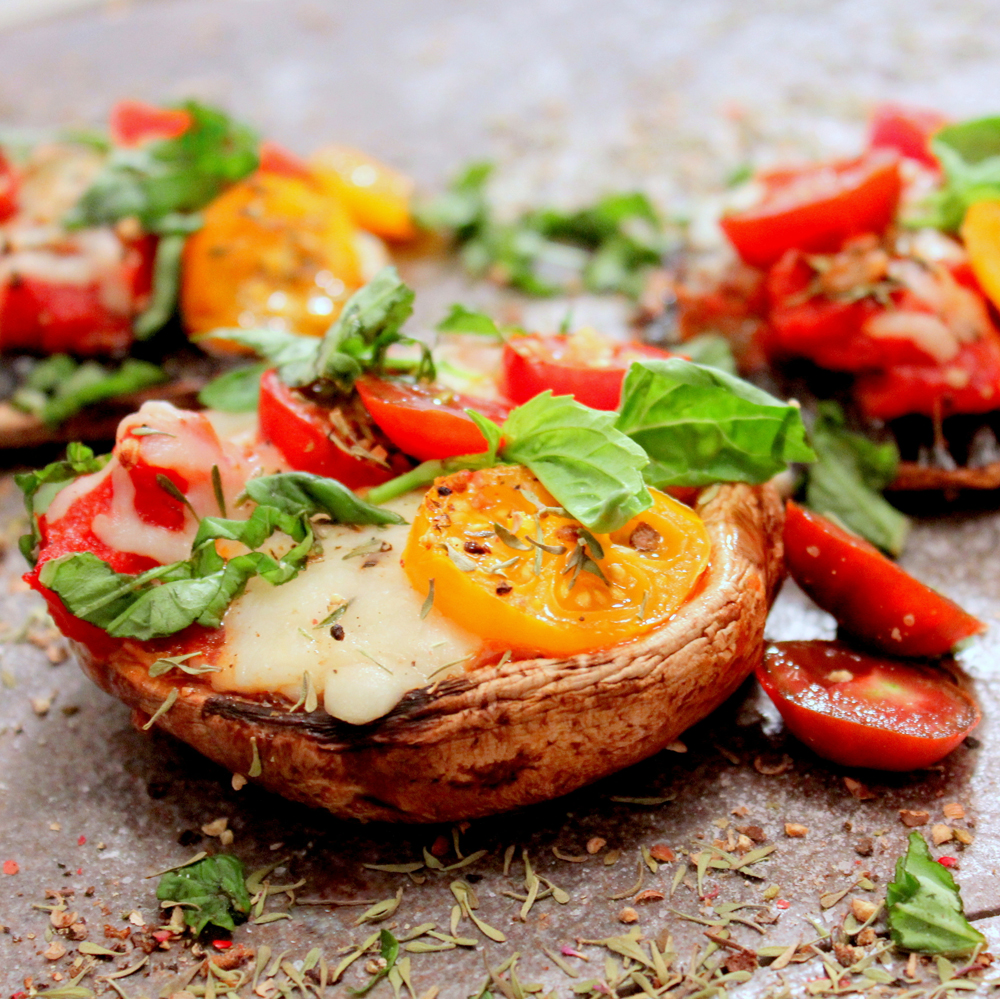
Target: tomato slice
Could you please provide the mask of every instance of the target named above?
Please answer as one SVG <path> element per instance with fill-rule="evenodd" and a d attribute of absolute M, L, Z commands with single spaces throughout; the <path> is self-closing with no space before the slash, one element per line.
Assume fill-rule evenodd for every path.
<path fill-rule="evenodd" d="M 375 422 L 399 450 L 422 461 L 479 453 L 488 449 L 487 440 L 464 410 L 473 409 L 501 425 L 509 413 L 510 405 L 462 395 L 440 387 L 389 381 L 366 376 L 356 382 L 358 393 Z"/>
<path fill-rule="evenodd" d="M 886 149 L 893 150 L 906 157 L 920 162 L 929 167 L 937 169 L 938 164 L 930 146 L 930 141 L 934 134 L 948 123 L 948 119 L 937 111 L 911 107 L 893 103 L 884 103 L 876 107 L 871 119 L 868 138 L 868 149 Z"/>
<path fill-rule="evenodd" d="M 883 232 L 894 219 L 902 185 L 897 156 L 884 152 L 875 152 L 854 160 L 816 164 L 795 170 L 772 171 L 758 178 L 764 185 L 766 193 L 762 203 L 748 210 L 724 217 L 720 224 L 741 257 L 747 263 L 760 268 L 772 266 L 789 248 L 812 252 L 836 252 L 851 236 Z"/>
<path fill-rule="evenodd" d="M 619 405 L 623 380 L 633 360 L 671 357 L 671 353 L 652 346 L 634 342 L 620 343 L 589 329 L 582 329 L 570 334 L 528 334 L 511 338 L 504 346 L 502 364 L 501 391 L 515 403 L 523 403 L 548 389 L 557 395 L 574 395 L 579 402 L 596 409 L 615 410 Z"/>
<path fill-rule="evenodd" d="M 474 472 L 465 471 L 435 480 L 413 522 L 403 558 L 404 570 L 419 593 L 429 593 L 433 579 L 433 604 L 438 610 L 488 642 L 527 654 L 570 655 L 629 641 L 663 623 L 690 596 L 708 563 L 711 545 L 705 526 L 694 510 L 653 489 L 653 506 L 610 535 L 596 535 L 597 548 L 572 518 L 545 507 L 557 507 L 556 501 L 528 470 L 519 466 L 500 466 Z"/>
<path fill-rule="evenodd" d="M 112 140 L 117 146 L 130 147 L 152 140 L 175 138 L 188 130 L 193 122 L 191 116 L 186 110 L 165 108 L 134 100 L 123 100 L 114 105 L 110 113 L 109 129 Z"/>
<path fill-rule="evenodd" d="M 859 652 L 841 641 L 791 641 L 771 645 L 755 675 L 780 712 L 789 730 L 821 757 L 843 765 L 895 771 L 910 770 L 933 765 L 954 749 L 980 721 L 981 714 L 974 700 L 941 668 Z"/>
<path fill-rule="evenodd" d="M 382 438 L 361 405 L 348 403 L 336 407 L 326 406 L 285 385 L 272 368 L 262 376 L 258 414 L 260 437 L 276 447 L 292 468 L 336 479 L 351 488 L 376 485 L 408 469 L 406 460 L 386 446 L 389 442 Z"/>
<path fill-rule="evenodd" d="M 953 602 L 915 579 L 866 541 L 849 533 L 820 515 L 788 501 L 784 532 L 786 564 L 794 580 L 820 607 L 832 614 L 845 629 L 883 652 L 902 656 L 935 657 L 947 654 L 959 642 L 986 629 L 984 624 Z"/>
<path fill-rule="evenodd" d="M 278 144 L 270 141 L 264 141 L 261 145 L 259 151 L 259 169 L 264 172 L 274 173 L 308 180 L 312 179 L 311 171 L 305 162 L 295 154 Z"/>

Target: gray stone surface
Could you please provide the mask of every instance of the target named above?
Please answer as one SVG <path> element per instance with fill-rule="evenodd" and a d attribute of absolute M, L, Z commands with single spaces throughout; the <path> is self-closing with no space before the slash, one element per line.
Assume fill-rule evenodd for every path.
<path fill-rule="evenodd" d="M 878 98 L 905 99 L 960 115 L 995 110 L 1000 81 L 1000 26 L 997 3 L 870 2 L 585 2 L 511 0 L 506 5 L 437 0 L 354 4 L 258 0 L 150 0 L 48 21 L 0 34 L 0 115 L 20 126 L 97 123 L 120 95 L 157 100 L 191 94 L 222 103 L 301 152 L 331 139 L 356 144 L 405 168 L 432 187 L 469 156 L 493 155 L 505 163 L 500 194 L 512 202 L 555 198 L 567 202 L 623 183 L 640 183 L 671 207 L 683 208 L 689 192 L 711 190 L 746 157 L 856 148 L 867 108 Z M 978 751 L 960 747 L 940 769 L 902 776 L 858 775 L 876 794 L 870 801 L 850 797 L 841 770 L 818 760 L 787 737 L 751 687 L 685 737 L 686 754 L 667 753 L 590 789 L 521 814 L 477 822 L 461 837 L 465 851 L 491 850 L 474 868 L 483 919 L 507 933 L 507 944 L 490 943 L 465 922 L 461 932 L 479 939 L 477 950 L 412 956 L 417 992 L 438 986 L 443 999 L 466 996 L 481 986 L 485 967 L 521 951 L 520 977 L 569 996 L 571 983 L 539 949 L 622 932 L 618 894 L 633 885 L 640 847 L 662 842 L 687 851 L 716 837 L 723 820 L 760 825 L 778 849 L 758 880 L 732 875 L 707 879 L 716 901 L 761 901 L 761 887 L 774 882 L 790 905 L 767 931 L 767 944 L 814 938 L 806 916 L 833 925 L 847 902 L 821 914 L 818 895 L 849 886 L 863 868 L 884 883 L 906 837 L 897 809 L 926 808 L 938 821 L 943 802 L 962 801 L 976 842 L 957 854 L 967 908 L 980 916 L 1000 908 L 997 700 L 1000 517 L 983 513 L 919 524 L 904 562 L 922 578 L 968 605 L 995 629 L 968 657 L 986 715 Z M 166 736 L 135 733 L 125 709 L 86 683 L 71 663 L 52 667 L 34 645 L 7 643 L 0 652 L 0 860 L 17 859 L 21 873 L 0 880 L 0 987 L 10 995 L 31 975 L 40 988 L 53 967 L 38 952 L 45 948 L 44 889 L 72 887 L 93 941 L 134 910 L 156 921 L 152 875 L 211 843 L 199 826 L 225 815 L 236 836 L 232 849 L 252 867 L 288 857 L 281 880 L 308 879 L 299 894 L 309 899 L 382 899 L 406 887 L 396 924 L 434 921 L 446 931 L 453 899 L 444 876 L 419 885 L 360 865 L 408 861 L 447 830 L 360 826 L 338 822 L 247 787 L 235 793 L 226 774 Z M 235 939 L 301 960 L 317 945 L 335 965 L 337 949 L 367 936 L 352 907 L 296 907 L 293 920 L 240 928 Z M 704 928 L 672 914 L 712 915 L 683 883 L 671 900 L 637 906 L 644 933 L 672 932 L 684 961 Z M 539 870 L 572 895 L 567 905 L 544 899 L 522 924 L 505 890 L 521 891 L 521 863 L 503 877 L 502 852 L 510 844 L 528 848 Z M 831 622 L 789 584 L 770 620 L 773 638 L 830 635 Z M 158 996 L 179 956 L 176 948 L 120 984 L 128 996 Z M 461 278 L 426 263 L 410 271 L 431 302 L 447 302 L 463 289 Z M 594 835 L 623 852 L 616 865 L 559 861 L 551 847 L 576 856 Z M 10 592 L 2 583 L 0 617 L 16 628 L 40 606 L 31 594 Z M 604 952 L 584 947 L 592 962 L 569 959 L 583 978 L 602 975 Z M 612 796 L 675 796 L 659 808 L 615 803 Z M 862 858 L 852 849 L 859 836 L 878 833 L 873 857 Z M 669 890 L 677 864 L 669 864 L 644 885 Z M 778 978 L 767 971 L 743 991 L 759 995 Z M 773 776 L 755 769 L 784 755 L 791 767 Z M 810 827 L 802 840 L 783 837 L 787 820 Z M 734 938 L 757 947 L 765 938 L 741 925 Z M 39 717 L 30 701 L 55 693 L 51 710 Z M 790 972 L 793 982 L 818 973 L 816 964 Z M 1000 930 L 986 917 L 981 923 L 996 946 Z M 6 581 L 19 570 L 18 556 L 8 553 Z M 621 313 L 598 304 L 611 324 Z"/>

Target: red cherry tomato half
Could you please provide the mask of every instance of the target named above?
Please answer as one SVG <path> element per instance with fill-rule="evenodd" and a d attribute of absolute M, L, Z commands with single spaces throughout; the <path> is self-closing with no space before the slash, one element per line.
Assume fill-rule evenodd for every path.
<path fill-rule="evenodd" d="M 164 108 L 134 100 L 124 100 L 119 102 L 112 108 L 109 119 L 109 129 L 112 140 L 116 145 L 127 147 L 136 146 L 145 141 L 174 138 L 182 134 L 190 128 L 192 123 L 191 115 L 186 110 Z"/>
<path fill-rule="evenodd" d="M 866 541 L 850 534 L 820 515 L 788 501 L 784 532 L 786 565 L 795 582 L 822 608 L 832 614 L 845 629 L 881 651 L 901 656 L 934 657 L 946 654 L 959 642 L 984 630 L 985 625 L 953 602 L 915 579 Z"/>
<path fill-rule="evenodd" d="M 501 391 L 515 403 L 523 403 L 549 389 L 556 395 L 573 395 L 580 403 L 596 409 L 615 410 L 619 405 L 623 380 L 630 365 L 635 360 L 671 357 L 670 353 L 655 347 L 634 342 L 620 343 L 589 329 L 583 329 L 570 334 L 530 334 L 514 337 L 507 341 L 503 349 Z"/>
<path fill-rule="evenodd" d="M 791 641 L 770 645 L 756 676 L 781 714 L 789 730 L 821 757 L 843 765 L 895 771 L 911 770 L 932 765 L 952 751 L 980 721 L 980 712 L 974 700 L 941 668 L 863 653 L 839 641 Z"/>
<path fill-rule="evenodd" d="M 901 181 L 897 156 L 883 152 L 876 152 L 855 160 L 817 164 L 794 170 L 773 171 L 758 178 L 765 185 L 766 193 L 762 203 L 746 211 L 724 217 L 720 224 L 743 260 L 754 267 L 771 267 L 789 248 L 812 252 L 836 252 L 848 238 L 866 233 L 882 233 L 893 220 L 901 191 Z"/>
<path fill-rule="evenodd" d="M 507 404 L 460 395 L 438 387 L 391 382 L 374 378 L 361 378 L 356 383 L 358 393 L 375 422 L 399 450 L 422 461 L 484 452 L 489 447 L 482 433 L 464 410 L 473 409 L 497 423 L 502 424 L 511 409 Z"/>
<path fill-rule="evenodd" d="M 273 369 L 262 375 L 258 413 L 260 437 L 274 445 L 292 468 L 335 479 L 353 489 L 380 484 L 410 467 L 392 455 L 369 422 L 368 415 L 359 404 L 352 407 L 348 404 L 334 409 L 311 399 L 284 384 Z"/>
<path fill-rule="evenodd" d="M 930 147 L 930 141 L 934 134 L 948 123 L 948 118 L 934 110 L 914 108 L 892 103 L 885 103 L 876 107 L 870 123 L 868 141 L 868 149 L 886 149 L 893 150 L 908 158 L 916 160 L 929 167 L 938 168 L 938 163 Z"/>

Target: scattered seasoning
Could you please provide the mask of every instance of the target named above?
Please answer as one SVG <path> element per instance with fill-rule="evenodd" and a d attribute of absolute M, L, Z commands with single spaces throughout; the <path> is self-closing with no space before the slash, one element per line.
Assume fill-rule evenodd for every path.
<path fill-rule="evenodd" d="M 318 629 L 324 628 L 336 624 L 350 606 L 351 600 L 347 600 L 341 602 L 330 614 L 315 626 Z"/>
<path fill-rule="evenodd" d="M 912 828 L 924 825 L 930 820 L 930 814 L 924 810 L 900 809 L 899 812 L 900 821 L 904 826 Z"/>
<path fill-rule="evenodd" d="M 504 545 L 514 550 L 523 551 L 531 551 L 531 545 L 526 541 L 521 539 L 502 525 L 498 523 L 494 522 L 492 526 L 494 531 Z"/>
<path fill-rule="evenodd" d="M 195 675 L 220 671 L 219 667 L 208 664 L 197 666 L 188 661 L 204 654 L 199 651 L 177 656 L 160 658 L 150 664 L 148 672 L 150 677 L 156 677 L 164 675 L 174 669 L 179 669 L 185 673 Z"/>
<path fill-rule="evenodd" d="M 445 549 L 448 556 L 455 565 L 463 572 L 470 573 L 476 570 L 478 566 L 476 562 L 450 545 L 445 545 Z"/>
<path fill-rule="evenodd" d="M 586 844 L 586 850 L 588 854 L 595 855 L 601 851 L 607 844 L 607 841 L 601 837 L 591 837 Z"/>
<path fill-rule="evenodd" d="M 368 659 L 378 667 L 390 675 L 393 675 L 393 671 L 377 660 L 368 652 L 362 649 L 356 650 L 363 656 Z"/>
<path fill-rule="evenodd" d="M 942 812 L 945 817 L 951 820 L 960 820 L 965 818 L 965 811 L 963 805 L 957 802 L 946 803 L 942 808 Z"/>
<path fill-rule="evenodd" d="M 877 794 L 861 782 L 850 777 L 844 776 L 844 783 L 851 796 L 859 800 L 871 800 L 877 797 Z"/>
<path fill-rule="evenodd" d="M 141 727 L 143 731 L 148 731 L 155 723 L 173 707 L 179 696 L 179 690 L 173 687 L 159 707 L 146 723 Z"/>
<path fill-rule="evenodd" d="M 420 613 L 420 619 L 425 619 L 433 608 L 435 591 L 435 579 L 431 578 L 429 581 L 429 587 L 427 596 L 422 605 Z"/>
<path fill-rule="evenodd" d="M 2 868 L 4 875 L 13 876 L 19 873 L 20 869 L 19 865 L 16 861 L 8 859 L 4 862 Z"/>
<path fill-rule="evenodd" d="M 173 498 L 184 505 L 196 519 L 200 519 L 197 513 L 188 499 L 171 479 L 163 473 L 157 473 L 156 478 L 157 485 Z"/>
<path fill-rule="evenodd" d="M 379 539 L 372 537 L 367 541 L 347 552 L 341 559 L 345 561 L 352 558 L 372 554 L 380 550 L 381 546 Z"/>
<path fill-rule="evenodd" d="M 799 823 L 789 822 L 785 822 L 784 827 L 785 835 L 792 838 L 800 838 L 805 837 L 808 833 L 808 827 Z"/>

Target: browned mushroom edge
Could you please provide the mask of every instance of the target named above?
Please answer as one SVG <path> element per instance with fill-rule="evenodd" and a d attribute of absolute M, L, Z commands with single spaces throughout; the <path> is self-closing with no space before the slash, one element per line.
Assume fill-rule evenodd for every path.
<path fill-rule="evenodd" d="M 75 649 L 85 671 L 96 683 L 144 716 L 153 715 L 174 689 L 178 699 L 155 723 L 234 773 L 248 774 L 256 751 L 262 766 L 258 783 L 291 799 L 327 809 L 338 816 L 367 820 L 434 822 L 478 817 L 557 797 L 655 754 L 729 697 L 762 658 L 764 621 L 783 576 L 783 506 L 773 487 L 730 484 L 703 489 L 696 504 L 712 540 L 711 562 L 698 590 L 665 625 L 633 642 L 560 660 L 534 659 L 483 667 L 407 693 L 389 714 L 368 725 L 352 726 L 319 711 L 291 714 L 285 702 L 215 692 L 206 681 L 191 677 L 149 676 L 147 667 L 156 656 L 138 643 L 126 640 L 110 659 L 101 662 L 80 645 Z"/>

